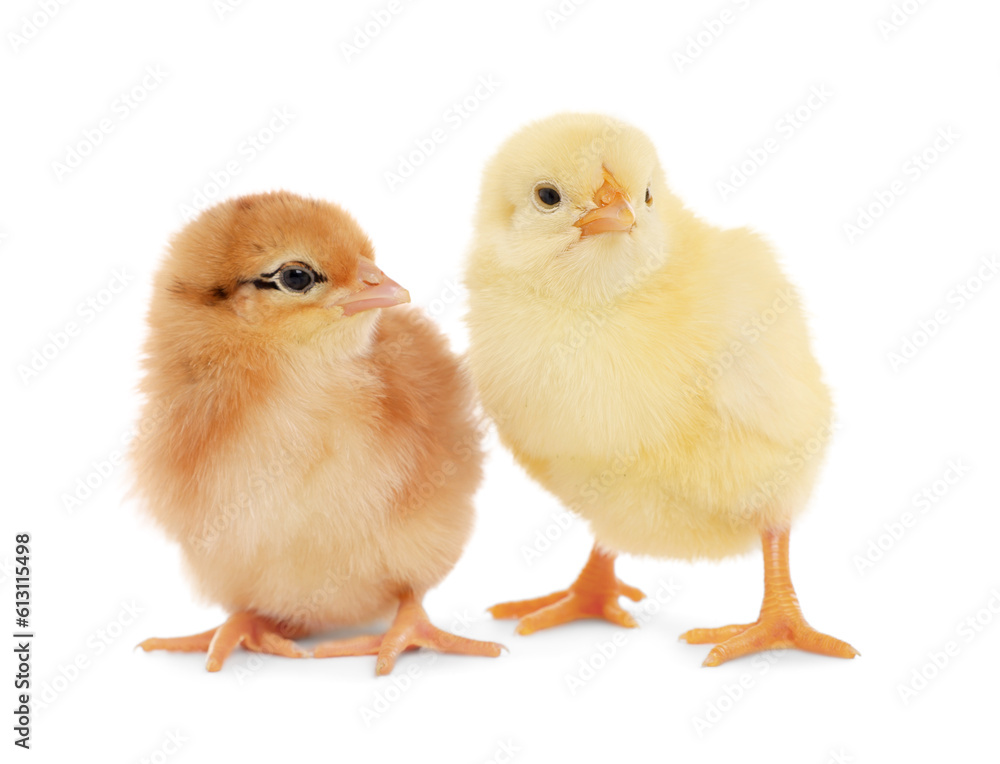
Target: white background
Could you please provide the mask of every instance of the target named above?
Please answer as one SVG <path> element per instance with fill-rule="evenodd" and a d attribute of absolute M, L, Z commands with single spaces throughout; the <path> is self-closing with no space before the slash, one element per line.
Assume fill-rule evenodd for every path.
<path fill-rule="evenodd" d="M 1000 277 L 976 281 L 983 257 L 998 256 L 998 5 L 983 1 L 907 3 L 891 29 L 892 2 L 724 2 L 664 4 L 597 0 L 581 4 L 420 2 L 332 4 L 251 0 L 222 15 L 214 3 L 52 2 L 6 2 L 0 21 L 3 120 L 0 255 L 3 267 L 5 510 L 0 526 L 2 633 L 12 632 L 14 533 L 31 532 L 35 695 L 50 701 L 32 714 L 33 761 L 611 761 L 934 761 L 994 757 L 1000 612 L 997 554 L 997 338 Z M 466 344 L 461 301 L 454 301 L 483 163 L 507 135 L 528 120 L 567 109 L 609 112 L 650 133 L 675 191 L 698 213 L 720 225 L 752 224 L 774 243 L 809 308 L 817 353 L 836 396 L 839 426 L 809 511 L 792 533 L 792 570 L 807 619 L 859 648 L 863 657 L 847 662 L 799 653 L 700 668 L 708 648 L 676 641 L 687 628 L 753 620 L 762 594 L 760 554 L 712 565 L 622 558 L 620 577 L 654 595 L 669 581 L 680 589 L 634 632 L 592 621 L 522 638 L 483 611 L 499 600 L 539 595 L 571 583 L 592 541 L 578 520 L 529 566 L 522 553 L 554 525 L 560 508 L 494 444 L 478 501 L 478 528 L 462 562 L 425 603 L 436 623 L 509 645 L 498 660 L 407 654 L 391 679 L 375 679 L 373 658 L 297 661 L 235 653 L 219 675 L 203 671 L 203 657 L 133 652 L 144 637 L 189 634 L 220 623 L 223 612 L 194 603 L 176 552 L 125 497 L 126 467 L 109 465 L 136 418 L 138 366 L 150 281 L 168 238 L 199 191 L 216 196 L 283 188 L 340 202 L 353 212 L 376 244 L 382 266 L 443 324 L 459 350 Z M 404 182 L 391 189 L 385 174 L 437 128 L 447 137 Z M 778 146 L 735 193 L 724 195 L 717 184 L 769 138 Z M 843 228 L 898 179 L 906 190 L 858 237 Z M 899 693 L 948 642 L 956 653 L 909 703 Z M 11 647 L 3 652 L 3 747 L 11 748 L 14 697 Z M 244 142 L 267 126 L 275 108 L 294 116 L 254 157 Z M 356 54 L 344 53 L 374 12 L 391 20 Z M 575 694 L 567 684 L 583 660 L 602 666 Z M 232 159 L 239 170 L 220 193 L 209 184 Z M 901 365 L 890 360 L 907 338 L 922 345 Z M 882 534 L 907 511 L 916 521 L 895 538 Z M 99 486 L 75 507 L 66 501 L 86 479 Z M 73 320 L 80 329 L 62 348 L 46 347 Z M 857 562 L 881 541 L 882 557 L 861 571 Z M 599 646 L 619 635 L 615 655 L 601 664 Z M 86 136 L 104 120 L 112 127 L 95 147 Z M 118 294 L 103 293 L 117 271 L 128 281 Z M 814 86 L 831 94 L 817 109 L 807 104 Z M 70 146 L 89 155 L 65 172 Z M 787 111 L 809 117 L 789 136 Z M 958 137 L 934 156 L 940 129 Z M 370 725 L 362 711 L 393 699 Z M 111 297 L 98 313 L 87 313 L 86 300 Z M 925 489 L 935 498 L 924 513 L 915 504 Z M 959 627 L 979 613 L 981 632 Z M 911 156 L 931 157 L 917 173 Z M 715 721 L 698 735 L 697 718 Z M 135 109 L 120 99 L 135 89 Z"/>

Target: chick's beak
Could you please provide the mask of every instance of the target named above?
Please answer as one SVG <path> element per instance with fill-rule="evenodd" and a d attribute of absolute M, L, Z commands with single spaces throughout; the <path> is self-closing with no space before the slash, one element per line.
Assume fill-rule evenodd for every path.
<path fill-rule="evenodd" d="M 357 290 L 334 302 L 331 307 L 340 308 L 343 316 L 350 316 L 363 311 L 375 308 L 390 307 L 411 301 L 409 293 L 396 282 L 384 274 L 376 265 L 366 258 L 359 259 Z"/>
<path fill-rule="evenodd" d="M 581 237 L 608 232 L 629 232 L 635 223 L 635 214 L 628 195 L 614 177 L 605 170 L 604 175 L 604 183 L 595 194 L 594 201 L 598 206 L 578 219 L 573 225 L 581 229 Z"/>

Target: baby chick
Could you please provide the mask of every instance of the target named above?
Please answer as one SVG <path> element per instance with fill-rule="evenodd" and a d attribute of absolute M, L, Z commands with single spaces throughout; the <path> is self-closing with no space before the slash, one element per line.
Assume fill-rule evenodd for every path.
<path fill-rule="evenodd" d="M 529 474 L 590 524 L 597 542 L 584 570 L 570 589 L 537 599 L 496 605 L 491 611 L 498 618 L 518 618 L 522 635 L 581 618 L 598 617 L 630 628 L 636 621 L 618 604 L 619 595 L 641 600 L 642 592 L 617 580 L 613 564 L 617 552 L 683 558 L 718 558 L 743 552 L 763 539 L 766 593 L 755 623 L 689 631 L 681 637 L 690 643 L 716 643 L 704 664 L 711 666 L 759 650 L 786 646 L 846 658 L 858 654 L 850 645 L 815 631 L 804 621 L 788 573 L 788 539 L 791 522 L 806 504 L 830 429 L 831 402 L 810 347 L 801 307 L 766 243 L 748 229 L 719 230 L 694 217 L 668 189 L 653 144 L 640 130 L 605 116 L 566 113 L 529 125 L 506 142 L 485 169 L 466 281 L 469 291 L 470 367 L 486 410 L 495 420 L 501 438 Z"/>
<path fill-rule="evenodd" d="M 145 640 L 144 650 L 204 651 L 209 671 L 217 671 L 235 647 L 290 657 L 307 656 L 292 640 L 331 627 L 365 623 L 398 610 L 388 633 L 319 645 L 314 655 L 377 655 L 377 674 L 390 673 L 400 652 L 420 646 L 453 653 L 497 656 L 501 646 L 452 636 L 431 626 L 421 605 L 422 596 L 453 568 L 472 529 L 474 493 L 481 478 L 482 454 L 476 434 L 472 389 L 439 331 L 419 311 L 392 307 L 409 301 L 409 294 L 375 265 L 372 245 L 353 219 L 336 205 L 279 192 L 232 199 L 203 213 L 176 236 L 154 285 L 142 389 L 147 398 L 133 459 L 137 490 L 151 515 L 181 549 L 200 596 L 232 614 L 220 627 L 190 637 Z"/>

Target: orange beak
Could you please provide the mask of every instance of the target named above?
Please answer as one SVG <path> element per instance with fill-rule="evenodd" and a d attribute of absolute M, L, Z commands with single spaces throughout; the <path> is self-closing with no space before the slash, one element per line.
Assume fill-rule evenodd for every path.
<path fill-rule="evenodd" d="M 350 316 L 369 309 L 389 307 L 409 302 L 410 298 L 408 291 L 386 275 L 371 261 L 362 257 L 359 261 L 357 290 L 335 302 L 331 307 L 340 307 L 344 316 Z"/>
<path fill-rule="evenodd" d="M 630 232 L 635 222 L 635 214 L 628 195 L 613 176 L 605 168 L 604 173 L 604 184 L 595 192 L 594 201 L 598 207 L 582 216 L 573 224 L 581 229 L 581 237 L 608 232 Z"/>

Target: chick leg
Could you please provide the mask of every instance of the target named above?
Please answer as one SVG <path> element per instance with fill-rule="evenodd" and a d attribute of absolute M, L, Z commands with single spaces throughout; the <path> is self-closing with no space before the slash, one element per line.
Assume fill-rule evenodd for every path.
<path fill-rule="evenodd" d="M 860 653 L 847 643 L 816 631 L 804 620 L 790 577 L 788 552 L 789 531 L 785 529 L 780 531 L 764 531 L 762 535 L 765 573 L 765 591 L 759 618 L 752 624 L 734 625 L 711 629 L 692 629 L 679 637 L 691 644 L 716 644 L 702 665 L 711 667 L 748 654 L 778 648 L 793 648 L 835 657 L 852 658 Z"/>
<path fill-rule="evenodd" d="M 472 640 L 440 630 L 431 624 L 419 598 L 410 590 L 401 595 L 399 607 L 394 622 L 384 635 L 363 636 L 350 639 L 327 642 L 316 647 L 313 654 L 317 658 L 345 656 L 377 655 L 376 675 L 383 676 L 391 672 L 399 655 L 405 651 L 422 647 L 445 653 L 497 657 L 505 647 L 496 643 Z"/>
<path fill-rule="evenodd" d="M 232 615 L 219 627 L 192 636 L 173 638 L 149 638 L 137 646 L 147 652 L 158 650 L 185 652 L 207 652 L 206 669 L 211 672 L 219 671 L 231 652 L 240 644 L 249 651 L 295 658 L 308 657 L 308 653 L 302 650 L 288 638 L 291 632 L 277 621 L 249 612 L 237 612 Z"/>
<path fill-rule="evenodd" d="M 615 554 L 603 551 L 595 544 L 586 565 L 575 582 L 567 589 L 539 598 L 503 603 L 489 608 L 489 612 L 496 618 L 515 618 L 520 620 L 516 630 L 519 634 L 527 635 L 540 630 L 582 619 L 601 618 L 621 626 L 632 628 L 637 626 L 636 620 L 618 604 L 619 597 L 625 596 L 637 602 L 645 596 L 639 589 L 625 584 L 616 577 L 614 572 Z"/>

